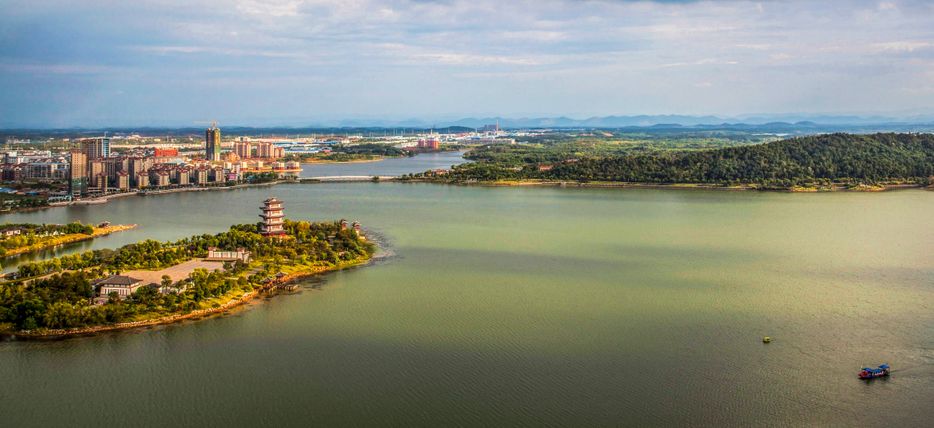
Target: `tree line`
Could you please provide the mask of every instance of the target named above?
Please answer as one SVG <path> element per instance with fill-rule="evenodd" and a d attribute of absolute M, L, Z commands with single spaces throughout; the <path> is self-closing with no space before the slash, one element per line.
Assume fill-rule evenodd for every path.
<path fill-rule="evenodd" d="M 604 156 L 568 156 L 561 159 L 524 154 L 517 164 L 514 153 L 506 152 L 501 156 L 495 151 L 484 151 L 482 157 L 476 156 L 477 162 L 455 166 L 449 174 L 438 179 L 460 182 L 533 179 L 654 183 L 753 184 L 781 187 L 827 183 L 860 184 L 901 183 L 929 184 L 934 176 L 934 134 L 883 133 L 867 135 L 837 133 L 794 138 L 762 144 L 697 151 L 663 151 Z"/>
<path fill-rule="evenodd" d="M 257 224 L 235 225 L 225 232 L 214 235 L 204 234 L 171 242 L 145 241 L 124 246 L 116 250 L 94 250 L 19 266 L 19 280 L 0 284 L 0 330 L 33 330 L 39 328 L 67 328 L 123 322 L 144 317 L 158 316 L 191 311 L 212 304 L 211 299 L 236 291 L 246 292 L 272 278 L 285 266 L 333 266 L 342 262 L 368 258 L 374 250 L 374 246 L 359 238 L 351 228 L 343 229 L 339 222 L 315 223 L 285 220 L 286 239 L 273 240 L 260 236 Z M 209 246 L 227 249 L 244 248 L 252 253 L 254 263 L 227 263 L 224 270 L 209 271 L 202 269 L 196 270 L 187 278 L 174 285 L 168 276 L 158 285 L 142 287 L 125 301 L 111 295 L 106 304 L 95 305 L 90 302 L 97 293 L 92 281 L 108 274 L 115 274 L 128 270 L 165 268 L 196 257 L 206 257 Z M 157 286 L 175 286 L 180 292 L 160 293 Z M 27 283 L 24 278 L 35 278 Z"/>

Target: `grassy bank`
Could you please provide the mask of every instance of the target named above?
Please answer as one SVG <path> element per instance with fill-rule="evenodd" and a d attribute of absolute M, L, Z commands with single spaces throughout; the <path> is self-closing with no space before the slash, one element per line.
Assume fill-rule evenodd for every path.
<path fill-rule="evenodd" d="M 42 239 L 38 242 L 29 245 L 6 249 L 0 256 L 4 258 L 24 254 L 36 252 L 62 245 L 88 240 L 118 232 L 129 230 L 138 226 L 134 224 L 132 225 L 112 225 L 104 227 L 93 227 L 93 232 L 90 234 L 79 233 L 51 236 Z"/>
<path fill-rule="evenodd" d="M 470 186 L 505 187 L 561 187 L 584 188 L 615 188 L 628 189 L 695 190 L 748 191 L 771 191 L 801 193 L 846 191 L 853 192 L 879 192 L 915 188 L 921 188 L 934 189 L 934 186 L 912 183 L 886 183 L 873 185 L 838 183 L 833 183 L 824 185 L 781 187 L 771 186 L 753 183 L 741 184 L 681 183 L 652 183 L 601 181 L 583 181 L 528 179 L 457 181 L 441 180 L 429 178 L 400 179 L 398 182 L 448 184 Z"/>

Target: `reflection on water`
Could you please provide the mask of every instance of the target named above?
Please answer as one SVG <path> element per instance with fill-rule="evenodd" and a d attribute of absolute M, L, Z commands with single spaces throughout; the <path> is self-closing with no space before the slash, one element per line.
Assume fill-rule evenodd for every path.
<path fill-rule="evenodd" d="M 26 253 L 4 258 L 0 261 L 3 267 L 3 273 L 14 271 L 16 267 L 22 264 L 73 253 L 86 251 L 92 249 L 93 244 L 91 240 L 85 240 L 57 246 L 32 253 Z"/>

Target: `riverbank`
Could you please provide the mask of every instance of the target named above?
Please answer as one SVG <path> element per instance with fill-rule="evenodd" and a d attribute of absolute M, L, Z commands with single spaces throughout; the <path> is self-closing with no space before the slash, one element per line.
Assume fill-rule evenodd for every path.
<path fill-rule="evenodd" d="M 129 225 L 111 225 L 103 227 L 93 227 L 93 231 L 91 234 L 77 233 L 51 237 L 41 242 L 26 246 L 6 250 L 0 258 L 0 259 L 40 251 L 59 246 L 92 239 L 103 236 L 136 228 L 137 224 Z"/>
<path fill-rule="evenodd" d="M 501 187 L 566 187 L 589 188 L 623 188 L 668 190 L 704 190 L 727 191 L 762 191 L 804 193 L 829 192 L 879 192 L 906 189 L 921 189 L 934 190 L 934 186 L 927 186 L 920 184 L 907 184 L 859 185 L 851 186 L 839 184 L 835 184 L 827 186 L 813 187 L 796 186 L 789 188 L 771 187 L 754 184 L 723 185 L 700 183 L 675 183 L 669 184 L 622 182 L 587 182 L 552 180 L 510 180 L 490 181 L 460 182 L 425 179 L 406 179 L 399 182 L 410 182 L 472 186 Z"/>
<path fill-rule="evenodd" d="M 832 192 L 846 191 L 855 192 L 879 192 L 906 189 L 917 189 L 934 190 L 934 186 L 927 186 L 920 184 L 889 184 L 874 186 L 865 185 L 849 186 L 839 184 L 822 187 L 802 187 L 782 188 L 768 187 L 755 184 L 724 185 L 697 183 L 676 183 L 670 184 L 619 182 L 586 182 L 555 180 L 514 180 L 463 182 L 414 178 L 404 178 L 381 175 L 375 181 L 372 176 L 333 176 L 301 177 L 294 180 L 280 180 L 264 183 L 243 184 L 232 186 L 178 188 L 144 192 L 134 192 L 111 195 L 78 201 L 53 203 L 42 207 L 33 207 L 1 212 L 3 214 L 28 212 L 74 205 L 93 205 L 104 204 L 113 199 L 129 196 L 148 196 L 175 193 L 241 189 L 299 183 L 308 184 L 360 182 L 391 182 L 440 184 L 497 187 L 568 187 L 591 188 L 629 188 L 652 189 L 738 191 L 765 191 L 803 193 Z"/>
<path fill-rule="evenodd" d="M 274 185 L 293 182 L 289 180 L 277 180 L 263 183 L 247 183 L 230 186 L 195 187 L 175 188 L 156 190 L 142 191 L 134 194 L 141 196 L 148 196 L 165 194 L 191 192 L 196 192 L 220 190 L 234 190 L 255 187 L 273 186 Z"/>
<path fill-rule="evenodd" d="M 307 177 L 299 179 L 299 183 L 308 183 L 312 184 L 317 183 L 335 183 L 358 182 L 381 182 L 398 181 L 399 177 L 389 176 L 319 176 L 317 177 Z"/>
<path fill-rule="evenodd" d="M 382 161 L 388 158 L 397 158 L 395 157 L 377 157 L 379 158 L 367 159 L 341 160 L 329 160 L 325 159 L 317 160 L 312 159 L 310 160 L 303 160 L 299 163 L 303 165 L 326 164 L 345 164 L 368 163 L 373 163 Z"/>
<path fill-rule="evenodd" d="M 368 262 L 371 258 L 364 258 L 326 267 L 307 266 L 287 273 L 281 272 L 281 276 L 250 291 L 237 290 L 229 295 L 213 299 L 226 302 L 213 307 L 198 309 L 185 313 L 179 313 L 141 320 L 113 324 L 64 329 L 46 329 L 34 331 L 24 331 L 5 333 L 0 333 L 0 337 L 7 337 L 14 340 L 53 340 L 79 336 L 87 336 L 102 333 L 151 327 L 176 323 L 187 320 L 195 320 L 215 316 L 248 303 L 258 296 L 273 294 L 289 285 L 315 276 L 363 265 Z"/>
<path fill-rule="evenodd" d="M 108 203 L 110 200 L 133 196 L 149 196 L 176 193 L 195 192 L 225 190 L 235 190 L 256 187 L 260 187 L 297 182 L 299 180 L 277 180 L 264 183 L 248 183 L 231 186 L 191 187 L 178 188 L 120 193 L 91 198 L 65 202 L 56 202 L 40 207 L 32 207 L 0 212 L 0 214 L 8 214 L 19 213 L 43 210 L 51 208 L 86 205 L 99 205 Z"/>

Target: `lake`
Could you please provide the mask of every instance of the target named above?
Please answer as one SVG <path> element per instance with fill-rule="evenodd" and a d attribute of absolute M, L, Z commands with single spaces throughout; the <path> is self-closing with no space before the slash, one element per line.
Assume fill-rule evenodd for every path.
<path fill-rule="evenodd" d="M 463 163 L 463 152 L 441 152 L 437 153 L 422 153 L 410 158 L 387 158 L 374 162 L 344 163 L 311 163 L 302 165 L 301 177 L 365 176 L 399 176 L 404 174 L 419 173 L 435 169 L 447 169 L 456 164 Z"/>
<path fill-rule="evenodd" d="M 272 195 L 283 199 L 289 219 L 344 219 L 361 221 L 369 234 L 383 242 L 388 256 L 369 265 L 306 282 L 299 294 L 275 296 L 218 318 L 155 328 L 56 341 L 0 343 L 0 410 L 4 426 L 198 425 L 597 426 L 636 425 L 797 425 L 924 426 L 934 417 L 934 226 L 934 192 L 914 190 L 892 192 L 808 194 L 623 189 L 504 188 L 366 182 L 321 184 L 287 184 L 274 187 L 122 198 L 104 205 L 71 207 L 3 216 L 7 222 L 91 222 L 138 223 L 141 227 L 83 244 L 82 249 L 112 247 L 147 238 L 164 240 L 225 230 L 231 224 L 257 221 L 259 202 Z M 867 382 L 856 379 L 858 368 L 887 362 L 895 368 L 890 378 Z"/>

